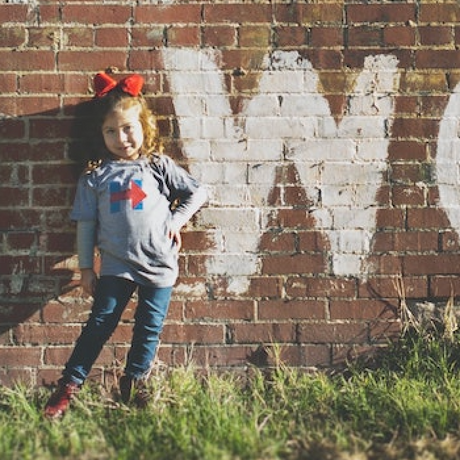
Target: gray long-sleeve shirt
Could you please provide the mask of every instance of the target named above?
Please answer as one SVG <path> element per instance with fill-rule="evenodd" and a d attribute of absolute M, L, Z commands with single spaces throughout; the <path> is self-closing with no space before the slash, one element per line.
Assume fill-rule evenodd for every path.
<path fill-rule="evenodd" d="M 71 215 L 71 219 L 84 223 L 95 222 L 97 230 L 97 245 L 101 254 L 101 276 L 109 275 L 122 277 L 143 284 L 149 284 L 160 287 L 173 286 L 178 276 L 178 250 L 168 235 L 169 231 L 178 231 L 206 201 L 207 195 L 205 189 L 182 168 L 177 165 L 166 155 L 154 156 L 153 160 L 142 158 L 132 161 L 106 161 L 99 167 L 80 178 Z M 95 241 L 88 238 L 79 238 L 77 240 L 92 251 Z M 85 253 L 84 248 L 79 248 L 79 252 Z"/>

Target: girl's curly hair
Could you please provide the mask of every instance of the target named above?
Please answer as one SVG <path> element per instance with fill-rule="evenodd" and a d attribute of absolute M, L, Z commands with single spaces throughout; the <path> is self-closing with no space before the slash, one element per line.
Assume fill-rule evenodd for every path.
<path fill-rule="evenodd" d="M 96 168 L 106 159 L 111 158 L 111 154 L 107 149 L 105 145 L 102 133 L 102 126 L 108 114 L 113 111 L 119 108 L 127 109 L 139 104 L 141 108 L 139 118 L 143 130 L 144 138 L 142 149 L 142 155 L 150 157 L 154 154 L 162 154 L 162 146 L 160 141 L 156 119 L 153 113 L 149 108 L 145 99 L 142 95 L 136 96 L 132 96 L 124 92 L 117 87 L 102 97 L 93 99 L 91 103 L 89 126 L 89 151 L 86 156 L 87 169 L 91 170 Z"/>

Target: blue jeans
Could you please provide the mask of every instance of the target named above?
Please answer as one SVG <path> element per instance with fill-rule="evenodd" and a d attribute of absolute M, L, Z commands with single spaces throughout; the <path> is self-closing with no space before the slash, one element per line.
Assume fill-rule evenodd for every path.
<path fill-rule="evenodd" d="M 64 380 L 82 384 L 85 380 L 104 345 L 117 327 L 123 312 L 134 291 L 138 288 L 138 303 L 135 315 L 135 321 L 132 340 L 126 363 L 125 374 L 131 378 L 136 379 L 142 378 L 148 374 L 158 345 L 160 335 L 168 309 L 172 291 L 172 287 L 160 288 L 150 286 L 140 285 L 126 279 L 110 276 L 103 276 L 98 281 L 96 288 L 92 310 L 88 320 L 77 341 L 72 354 L 67 363 L 63 372 Z"/>

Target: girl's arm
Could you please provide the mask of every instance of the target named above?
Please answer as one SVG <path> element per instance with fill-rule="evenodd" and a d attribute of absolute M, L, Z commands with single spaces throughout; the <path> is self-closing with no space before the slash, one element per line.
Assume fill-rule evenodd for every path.
<path fill-rule="evenodd" d="M 80 283 L 84 291 L 89 295 L 93 295 L 97 276 L 93 269 L 94 259 L 94 248 L 96 240 L 96 221 L 86 221 L 77 221 L 77 250 L 79 263 L 79 267 L 81 272 L 81 279 Z"/>
<path fill-rule="evenodd" d="M 179 232 L 180 230 L 201 207 L 203 206 L 207 199 L 207 191 L 203 186 L 199 185 L 198 187 L 190 191 L 190 194 L 184 198 L 180 199 L 179 203 L 173 212 L 172 221 L 172 232 Z"/>

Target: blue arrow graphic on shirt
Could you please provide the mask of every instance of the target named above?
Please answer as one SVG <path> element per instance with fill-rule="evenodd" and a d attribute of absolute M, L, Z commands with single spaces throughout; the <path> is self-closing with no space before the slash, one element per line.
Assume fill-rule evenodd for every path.
<path fill-rule="evenodd" d="M 121 190 L 121 184 L 113 182 L 110 185 L 110 194 L 111 211 L 112 213 L 121 211 L 121 201 L 131 200 L 132 209 L 138 210 L 142 209 L 142 201 L 147 195 L 142 189 L 142 180 L 132 180 L 130 183 L 131 188 L 125 190 Z"/>

